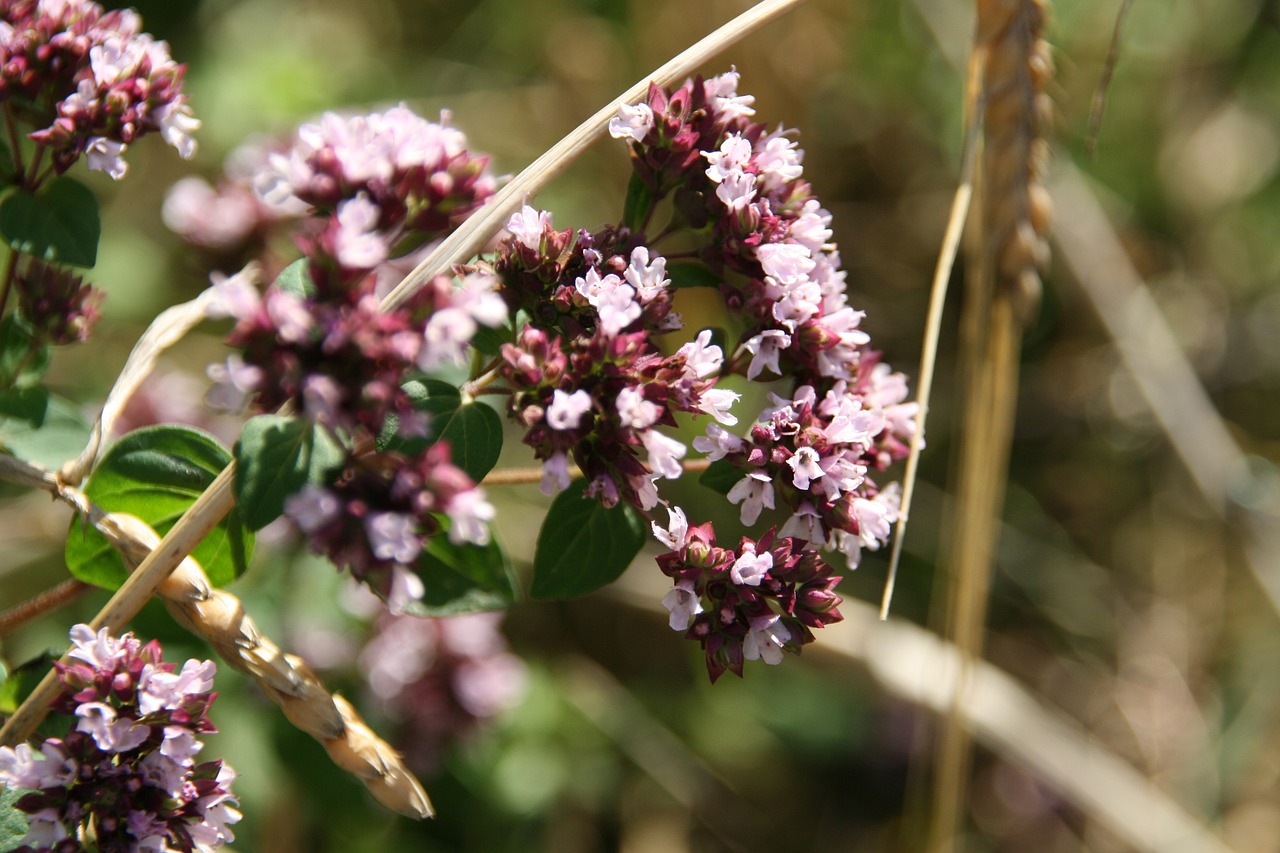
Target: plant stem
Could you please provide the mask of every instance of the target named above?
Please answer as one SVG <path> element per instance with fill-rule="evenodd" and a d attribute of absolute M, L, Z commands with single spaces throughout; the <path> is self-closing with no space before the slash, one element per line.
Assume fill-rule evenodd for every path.
<path fill-rule="evenodd" d="M 25 171 L 22 160 L 20 142 L 17 131 L 11 103 L 6 103 L 4 109 L 5 121 L 12 151 L 15 177 L 21 177 Z"/>
<path fill-rule="evenodd" d="M 27 622 L 58 609 L 74 601 L 90 589 L 90 585 L 73 578 L 69 578 L 55 586 L 42 592 L 31 598 L 0 613 L 0 637 L 5 636 Z"/>
<path fill-rule="evenodd" d="M 4 315 L 12 285 L 14 279 L 16 274 L 16 267 L 19 253 L 11 248 L 5 268 L 3 283 L 0 287 L 0 318 Z"/>

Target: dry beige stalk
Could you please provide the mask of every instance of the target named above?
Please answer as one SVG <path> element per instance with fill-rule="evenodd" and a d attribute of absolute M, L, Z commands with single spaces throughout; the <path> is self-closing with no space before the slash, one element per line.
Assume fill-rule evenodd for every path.
<path fill-rule="evenodd" d="M 1041 291 L 1040 272 L 1048 258 L 1049 197 L 1042 183 L 1049 153 L 1044 135 L 1053 111 L 1044 89 L 1052 73 L 1050 50 L 1044 38 L 1048 0 L 978 0 L 974 55 L 983 68 L 976 110 L 984 125 L 983 155 L 975 186 L 978 214 L 970 232 L 965 303 L 962 318 L 963 411 L 952 538 L 949 550 L 947 612 L 948 634 L 963 657 L 957 685 L 934 755 L 932 807 L 926 849 L 932 853 L 956 850 L 966 798 L 971 746 L 959 709 L 982 654 L 988 595 L 1012 437 L 1022 333 L 1038 306 Z"/>

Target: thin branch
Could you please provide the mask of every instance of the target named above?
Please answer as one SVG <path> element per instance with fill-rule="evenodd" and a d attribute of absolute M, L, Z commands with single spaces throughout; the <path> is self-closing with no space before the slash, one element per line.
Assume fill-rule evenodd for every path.
<path fill-rule="evenodd" d="M 1114 71 L 1118 61 L 1119 46 L 1124 20 L 1132 4 L 1130 0 L 1122 0 L 1115 22 L 1111 39 L 1097 88 L 1093 97 L 1085 146 L 1086 152 L 1090 158 L 1096 157 L 1101 126 Z"/>
<path fill-rule="evenodd" d="M 880 619 L 887 619 L 893 594 L 912 503 L 928 413 L 942 319 L 950 278 L 967 218 L 973 191 L 973 175 L 982 123 L 975 103 L 964 143 L 960 181 L 955 194 L 934 275 L 922 349 L 917 395 L 918 410 L 903 482 L 903 490 L 894 540 L 880 607 Z M 970 67 L 969 90 L 974 93 L 969 100 L 977 101 L 976 84 L 981 78 L 983 61 L 981 52 L 975 51 Z"/>
<path fill-rule="evenodd" d="M 7 635 L 25 623 L 72 603 L 90 589 L 90 585 L 73 578 L 69 578 L 27 600 L 0 613 L 0 637 Z"/>

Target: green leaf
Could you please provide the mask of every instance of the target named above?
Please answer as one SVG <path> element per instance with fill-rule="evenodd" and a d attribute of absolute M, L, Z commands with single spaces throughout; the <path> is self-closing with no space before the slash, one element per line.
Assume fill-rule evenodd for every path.
<path fill-rule="evenodd" d="M 58 660 L 58 655 L 46 652 L 35 658 L 20 665 L 7 675 L 0 687 L 0 716 L 11 716 L 33 691 L 46 674 L 52 669 L 54 661 Z"/>
<path fill-rule="evenodd" d="M 485 404 L 474 401 L 464 403 L 459 390 L 450 384 L 436 380 L 428 379 L 421 381 L 414 380 L 403 386 L 415 409 L 429 413 L 431 420 L 426 438 L 397 436 L 394 432 L 394 424 L 385 430 L 378 443 L 378 450 L 390 450 L 412 455 L 441 440 L 449 442 L 453 462 L 478 483 L 497 463 L 503 441 L 502 421 L 497 412 Z"/>
<path fill-rule="evenodd" d="M 97 200 L 88 188 L 70 177 L 62 176 L 51 181 L 37 195 L 20 189 L 0 200 L 0 233 L 14 250 L 48 261 L 56 261 L 73 266 L 90 267 L 95 265 L 100 231 L 100 218 Z"/>
<path fill-rule="evenodd" d="M 486 355 L 497 355 L 500 351 L 503 343 L 514 343 L 515 338 L 513 326 L 509 323 L 495 328 L 479 325 L 471 341 L 471 345 L 478 351 Z"/>
<path fill-rule="evenodd" d="M 313 298 L 316 293 L 316 286 L 310 276 L 308 259 L 304 258 L 291 263 L 277 276 L 274 285 L 282 291 L 289 293 L 300 298 Z"/>
<path fill-rule="evenodd" d="M 25 814 L 17 809 L 15 805 L 18 800 L 30 792 L 21 789 L 0 787 L 0 851 L 11 851 L 17 849 L 28 831 L 29 822 Z"/>
<path fill-rule="evenodd" d="M 346 460 L 346 451 L 327 430 L 305 419 L 275 415 L 261 415 L 247 422 L 234 449 L 236 461 L 235 488 L 238 508 L 245 525 L 251 530 L 259 530 L 282 514 L 286 499 L 307 484 L 327 485 Z"/>
<path fill-rule="evenodd" d="M 643 520 L 633 508 L 622 503 L 607 509 L 596 500 L 582 497 L 588 482 L 579 480 L 555 499 L 543 523 L 535 551 L 533 579 L 530 592 L 534 599 L 566 598 L 585 594 L 612 582 L 625 570 L 645 542 L 646 532 Z"/>
<path fill-rule="evenodd" d="M 704 264 L 694 261 L 671 261 L 666 266 L 666 271 L 672 287 L 681 288 L 701 287 L 718 288 L 723 279 Z"/>
<path fill-rule="evenodd" d="M 19 458 L 40 464 L 51 469 L 57 468 L 80 453 L 87 443 L 90 429 L 74 404 L 39 387 L 29 387 L 0 392 L 0 445 Z"/>
<path fill-rule="evenodd" d="M 653 198 L 651 190 L 644 180 L 638 174 L 633 173 L 630 179 L 624 204 L 623 225 L 634 231 L 639 231 L 650 211 L 653 203 Z"/>
<path fill-rule="evenodd" d="M 516 602 L 516 579 L 508 558 L 502 548 L 494 540 L 484 547 L 471 544 L 453 544 L 445 531 L 428 541 L 417 562 L 417 570 L 426 590 L 421 602 L 409 605 L 408 611 L 416 615 L 429 616 L 449 616 L 481 611 L 509 608 Z"/>
<path fill-rule="evenodd" d="M 709 467 L 698 477 L 701 484 L 722 495 L 726 495 L 744 475 L 739 469 L 726 459 L 720 459 L 711 463 Z"/>
<path fill-rule="evenodd" d="M 129 513 L 145 521 L 163 537 L 231 460 L 231 454 L 208 434 L 185 426 L 160 425 L 129 432 L 107 452 L 85 486 L 85 493 L 95 504 L 109 511 Z M 245 529 L 238 510 L 232 510 L 192 552 L 215 586 L 226 585 L 245 571 L 253 544 L 253 535 Z M 75 519 L 71 525 L 65 551 L 67 565 L 73 576 L 89 583 L 116 589 L 129 574 L 120 558 L 101 533 Z"/>
<path fill-rule="evenodd" d="M 39 345 L 29 329 L 19 321 L 14 313 L 10 313 L 0 323 L 0 388 L 29 387 L 37 384 L 48 366 L 50 358 L 48 347 Z"/>

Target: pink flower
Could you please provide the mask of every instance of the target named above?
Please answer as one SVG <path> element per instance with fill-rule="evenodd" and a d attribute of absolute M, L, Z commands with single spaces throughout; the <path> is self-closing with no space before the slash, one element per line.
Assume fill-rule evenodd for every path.
<path fill-rule="evenodd" d="M 771 478 L 763 472 L 755 471 L 737 482 L 727 494 L 728 500 L 734 504 L 742 503 L 741 520 L 743 524 L 749 526 L 755 524 L 764 508 L 775 509 L 775 494 Z"/>
<path fill-rule="evenodd" d="M 734 562 L 730 570 L 730 577 L 737 584 L 749 586 L 758 586 L 773 566 L 773 555 L 767 551 L 758 555 L 754 552 L 754 546 L 750 543 L 745 543 L 743 551 Z"/>
<path fill-rule="evenodd" d="M 688 629 L 694 617 L 703 610 L 701 602 L 691 580 L 679 580 L 675 585 L 662 599 L 662 603 L 669 611 L 669 625 L 673 630 L 684 631 Z"/>
<path fill-rule="evenodd" d="M 608 129 L 611 136 L 618 139 L 629 138 L 640 144 L 653 127 L 654 117 L 652 109 L 646 104 L 621 105 L 617 114 L 609 122 Z"/>
<path fill-rule="evenodd" d="M 584 389 L 579 389 L 570 394 L 556 388 L 553 393 L 553 399 L 546 411 L 547 425 L 556 430 L 569 430 L 576 429 L 580 426 L 582 418 L 592 408 L 593 402 L 591 396 Z"/>

